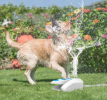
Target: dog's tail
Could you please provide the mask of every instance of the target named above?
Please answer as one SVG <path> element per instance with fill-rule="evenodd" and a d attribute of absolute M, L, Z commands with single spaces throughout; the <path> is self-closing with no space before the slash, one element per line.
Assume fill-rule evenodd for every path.
<path fill-rule="evenodd" d="M 6 40 L 9 45 L 14 48 L 19 49 L 21 45 L 21 44 L 14 41 L 10 38 L 10 35 L 8 31 L 6 33 Z"/>

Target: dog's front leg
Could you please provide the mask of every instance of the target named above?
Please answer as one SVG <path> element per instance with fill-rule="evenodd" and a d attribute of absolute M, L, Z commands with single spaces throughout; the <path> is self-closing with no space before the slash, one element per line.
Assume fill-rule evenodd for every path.
<path fill-rule="evenodd" d="M 66 73 L 67 78 L 70 78 L 69 69 L 67 64 L 64 68 Z"/>
<path fill-rule="evenodd" d="M 67 78 L 66 75 L 65 69 L 62 67 L 56 62 L 51 62 L 49 67 L 52 69 L 57 70 L 55 71 L 60 71 L 61 73 L 62 78 L 66 79 Z"/>

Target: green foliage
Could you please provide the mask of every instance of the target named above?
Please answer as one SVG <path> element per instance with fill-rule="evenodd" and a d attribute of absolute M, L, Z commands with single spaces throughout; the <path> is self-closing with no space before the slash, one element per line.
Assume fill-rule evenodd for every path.
<path fill-rule="evenodd" d="M 107 49 L 107 39 L 103 39 L 102 36 L 103 34 L 107 34 L 107 20 L 106 15 L 107 17 L 107 10 L 106 12 L 104 5 L 103 7 L 99 7 L 95 6 L 97 7 L 94 6 L 94 9 L 86 9 L 86 7 L 84 11 L 83 9 L 84 14 L 83 15 L 83 19 L 80 17 L 82 16 L 78 17 L 76 16 L 81 15 L 81 12 L 80 12 L 76 14 L 74 13 L 71 18 L 72 20 L 71 19 L 72 29 L 72 33 L 71 35 L 75 33 L 76 35 L 79 31 L 81 37 L 83 37 L 83 38 L 80 39 L 82 40 L 74 41 L 74 44 L 71 46 L 75 47 L 78 44 L 81 48 L 80 43 L 81 45 L 83 41 L 85 44 L 83 45 L 90 43 L 88 42 L 86 43 L 87 42 L 83 40 L 84 36 L 86 35 L 90 35 L 92 37 L 92 41 L 97 41 L 98 39 L 102 39 L 100 40 L 102 45 L 101 47 L 94 47 L 86 49 L 85 49 L 79 57 L 79 62 L 78 73 L 82 73 L 103 72 L 107 72 L 107 51 L 106 53 Z M 81 30 L 78 30 L 78 26 L 79 28 Z M 80 26 L 77 24 L 80 23 Z M 86 10 L 88 11 L 86 12 L 85 10 Z M 77 30 L 74 30 L 75 29 Z"/>
<path fill-rule="evenodd" d="M 48 7 L 48 9 L 45 7 L 39 7 L 39 8 L 34 6 L 30 9 L 29 7 L 25 7 L 23 3 L 18 6 L 20 7 L 14 6 L 14 5 L 10 3 L 6 6 L 5 4 L 0 6 L 0 49 L 0 60 L 4 59 L 6 57 L 10 59 L 10 60 L 16 58 L 16 56 L 17 50 L 14 49 L 9 47 L 7 43 L 5 38 L 6 38 L 4 31 L 8 30 L 10 34 L 12 39 L 16 42 L 15 37 L 21 33 L 21 32 L 25 32 L 28 34 L 30 32 L 35 35 L 35 38 L 42 38 L 46 39 L 49 34 L 45 29 L 45 25 L 51 21 L 51 17 L 53 16 L 58 20 L 64 21 L 65 22 L 70 20 L 71 23 L 70 24 L 72 25 L 71 30 L 72 31 L 70 35 L 72 35 L 75 33 L 76 33 L 74 29 L 76 28 L 76 22 L 80 23 L 81 25 L 81 27 L 79 27 L 80 36 L 81 36 L 83 40 L 85 35 L 89 35 L 92 37 L 92 41 L 93 40 L 101 38 L 101 40 L 102 46 L 98 48 L 94 47 L 93 48 L 89 48 L 83 51 L 83 52 L 79 57 L 79 65 L 79 72 L 103 72 L 107 72 L 107 48 L 107 40 L 102 38 L 103 33 L 104 34 L 107 34 L 107 20 L 106 15 L 107 17 L 107 12 L 103 10 L 98 10 L 97 8 L 101 6 L 102 8 L 106 8 L 107 3 L 105 2 L 98 5 L 96 5 L 85 7 L 85 9 L 88 8 L 91 10 L 87 13 L 84 12 L 83 15 L 83 19 L 82 21 L 80 13 L 76 14 L 74 14 L 74 12 L 76 8 L 72 6 L 64 7 L 62 8 L 55 5 L 51 6 L 53 7 Z M 10 24 L 8 24 L 8 27 L 4 26 L 2 26 L 2 23 L 4 19 L 10 20 L 14 23 Z M 80 46 L 81 42 L 82 43 L 86 42 L 85 40 L 81 41 L 78 41 Z M 96 20 L 98 20 L 97 24 L 93 22 Z M 17 27 L 16 31 L 13 30 Z M 79 14 L 80 16 L 80 17 L 78 16 Z M 87 44 L 89 42 L 85 43 Z M 72 14 L 73 12 L 73 16 Z"/>

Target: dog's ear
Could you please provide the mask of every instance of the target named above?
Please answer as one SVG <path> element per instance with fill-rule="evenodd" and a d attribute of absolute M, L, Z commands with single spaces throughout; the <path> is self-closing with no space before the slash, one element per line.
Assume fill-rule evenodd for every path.
<path fill-rule="evenodd" d="M 52 26 L 50 25 L 46 25 L 45 29 L 46 27 L 46 29 L 49 33 L 53 33 Z"/>

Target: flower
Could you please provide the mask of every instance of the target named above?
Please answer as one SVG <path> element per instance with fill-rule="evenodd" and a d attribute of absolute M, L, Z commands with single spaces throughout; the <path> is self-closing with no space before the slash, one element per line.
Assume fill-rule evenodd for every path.
<path fill-rule="evenodd" d="M 81 16 L 79 15 L 78 14 L 76 18 L 79 18 Z"/>
<path fill-rule="evenodd" d="M 16 28 L 18 30 L 21 28 Z"/>
<path fill-rule="evenodd" d="M 8 27 L 8 25 L 7 25 L 4 27 Z"/>
<path fill-rule="evenodd" d="M 85 12 L 83 13 L 86 13 L 91 12 L 89 11 L 91 10 L 87 9 L 82 10 Z"/>
<path fill-rule="evenodd" d="M 18 40 L 18 36 L 17 37 L 16 35 L 15 40 Z"/>
<path fill-rule="evenodd" d="M 46 23 L 46 25 L 51 25 L 51 22 L 47 22 L 49 23 Z"/>
<path fill-rule="evenodd" d="M 12 33 L 12 35 L 15 35 L 15 33 Z"/>
<path fill-rule="evenodd" d="M 21 24 L 19 23 L 16 25 L 19 26 Z"/>
<path fill-rule="evenodd" d="M 34 26 L 33 25 L 29 28 L 33 28 Z"/>
<path fill-rule="evenodd" d="M 71 27 L 72 27 L 71 23 L 70 26 Z"/>
<path fill-rule="evenodd" d="M 92 40 L 91 36 L 89 35 L 85 35 L 84 38 L 84 40 L 90 40 L 88 41 Z"/>
<path fill-rule="evenodd" d="M 65 22 L 68 24 L 70 24 L 70 21 Z"/>
<path fill-rule="evenodd" d="M 28 16 L 33 16 L 30 14 L 28 14 Z"/>
<path fill-rule="evenodd" d="M 13 22 L 10 22 L 10 24 L 13 24 Z"/>
<path fill-rule="evenodd" d="M 48 18 L 48 14 L 44 14 L 45 17 Z"/>
<path fill-rule="evenodd" d="M 50 37 L 52 36 L 48 36 L 48 39 L 52 38 Z"/>
<path fill-rule="evenodd" d="M 4 31 L 4 33 L 7 33 L 9 31 Z"/>
<path fill-rule="evenodd" d="M 103 33 L 102 38 L 107 39 L 107 34 L 104 34 Z"/>
<path fill-rule="evenodd" d="M 21 29 L 19 28 L 14 28 L 14 31 Z"/>
<path fill-rule="evenodd" d="M 29 18 L 32 18 L 32 14 L 28 14 Z"/>
<path fill-rule="evenodd" d="M 70 19 L 75 20 L 76 20 L 76 17 L 74 17 Z"/>
<path fill-rule="evenodd" d="M 73 40 L 73 39 L 78 37 L 78 34 L 72 34 L 74 35 L 70 36 L 70 39 Z"/>
<path fill-rule="evenodd" d="M 104 8 L 99 7 L 95 10 L 99 10 L 100 11 L 104 9 Z"/>
<path fill-rule="evenodd" d="M 94 23 L 98 23 L 100 21 L 96 19 L 95 21 L 94 19 Z"/>
<path fill-rule="evenodd" d="M 14 31 L 14 29 L 10 29 L 10 31 Z"/>
<path fill-rule="evenodd" d="M 40 30 L 43 30 L 41 27 Z"/>
<path fill-rule="evenodd" d="M 0 30 L 3 30 L 5 28 L 0 28 Z"/>
<path fill-rule="evenodd" d="M 104 8 L 104 11 L 107 12 L 107 8 Z"/>
<path fill-rule="evenodd" d="M 45 28 L 40 28 L 40 30 L 45 30 Z"/>
<path fill-rule="evenodd" d="M 74 15 L 73 11 L 72 13 L 69 13 L 68 16 L 73 16 Z"/>
<path fill-rule="evenodd" d="M 103 8 L 100 7 L 95 10 L 101 10 Z"/>
<path fill-rule="evenodd" d="M 73 33 L 72 38 L 74 38 L 78 37 L 78 34 L 74 34 Z"/>
<path fill-rule="evenodd" d="M 4 19 L 4 23 L 3 21 L 2 26 L 6 25 L 7 27 L 8 23 L 12 22 L 11 21 L 7 21 L 7 19 Z"/>
<path fill-rule="evenodd" d="M 14 31 L 16 31 L 16 28 L 14 28 Z"/>
<path fill-rule="evenodd" d="M 13 56 L 8 57 L 11 59 L 12 57 Z"/>
<path fill-rule="evenodd" d="M 73 45 L 73 41 L 72 40 L 70 41 L 71 45 Z"/>
<path fill-rule="evenodd" d="M 16 33 L 21 33 L 19 31 Z"/>
<path fill-rule="evenodd" d="M 77 14 L 82 10 L 78 9 L 77 9 L 73 12 L 76 14 Z"/>

